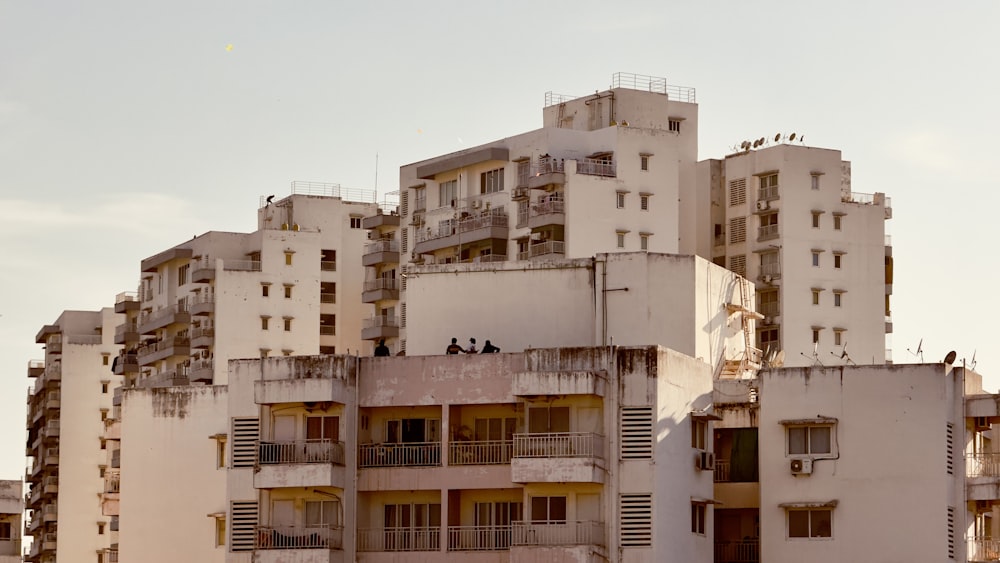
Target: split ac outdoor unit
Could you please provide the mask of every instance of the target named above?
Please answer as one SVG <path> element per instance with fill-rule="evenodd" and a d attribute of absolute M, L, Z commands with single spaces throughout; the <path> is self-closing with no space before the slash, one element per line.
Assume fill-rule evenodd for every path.
<path fill-rule="evenodd" d="M 804 475 L 808 475 L 812 473 L 813 465 L 813 459 L 793 459 L 790 463 L 790 469 L 791 473 L 797 475 L 799 474 Z"/>
<path fill-rule="evenodd" d="M 701 451 L 696 456 L 696 467 L 701 470 L 713 470 L 714 468 L 715 461 L 713 452 Z"/>
<path fill-rule="evenodd" d="M 756 208 L 761 211 L 766 210 L 770 208 L 770 205 L 768 201 L 757 201 L 756 204 Z"/>

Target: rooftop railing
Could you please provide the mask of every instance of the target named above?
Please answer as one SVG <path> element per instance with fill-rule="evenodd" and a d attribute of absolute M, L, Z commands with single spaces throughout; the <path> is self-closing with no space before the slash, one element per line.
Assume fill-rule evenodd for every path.
<path fill-rule="evenodd" d="M 613 73 L 611 88 L 624 88 L 666 94 L 669 99 L 689 103 L 696 103 L 696 90 L 692 87 L 669 85 L 665 78 L 624 72 Z"/>
<path fill-rule="evenodd" d="M 525 458 L 530 457 L 604 457 L 604 437 L 595 433 L 575 432 L 566 432 L 562 433 L 548 433 L 514 434 L 513 457 Z"/>
<path fill-rule="evenodd" d="M 376 190 L 372 190 L 353 188 L 344 188 L 338 183 L 331 183 L 304 181 L 293 181 L 291 184 L 291 194 L 309 195 L 340 198 L 344 200 L 365 203 L 376 203 L 377 195 Z M 264 202 L 262 202 L 260 207 L 264 207 Z"/>
<path fill-rule="evenodd" d="M 343 466 L 345 464 L 344 443 L 327 439 L 310 439 L 308 440 L 282 441 L 261 441 L 258 445 L 258 464 L 262 465 L 283 464 L 313 463 L 330 463 Z"/>
<path fill-rule="evenodd" d="M 428 527 L 397 527 L 375 528 L 362 528 L 358 530 L 358 537 L 357 548 L 359 552 L 398 552 L 421 551 L 440 551 L 440 539 L 441 529 L 438 525 Z"/>
<path fill-rule="evenodd" d="M 281 526 L 257 526 L 256 531 L 254 548 L 258 550 L 293 549 L 326 549 L 339 550 L 343 548 L 343 528 L 338 526 L 311 526 L 303 527 Z"/>
<path fill-rule="evenodd" d="M 437 442 L 420 442 L 418 443 L 402 443 L 362 444 L 359 449 L 359 457 L 358 466 L 364 468 L 387 467 L 422 466 L 441 466 L 441 444 Z"/>
<path fill-rule="evenodd" d="M 486 465 L 509 464 L 513 453 L 513 440 L 497 440 L 495 441 L 453 441 L 449 443 L 449 465 Z"/>
<path fill-rule="evenodd" d="M 548 546 L 571 545 L 605 545 L 604 524 L 596 521 L 572 521 L 517 521 L 512 523 L 512 539 L 511 544 L 517 546 Z"/>

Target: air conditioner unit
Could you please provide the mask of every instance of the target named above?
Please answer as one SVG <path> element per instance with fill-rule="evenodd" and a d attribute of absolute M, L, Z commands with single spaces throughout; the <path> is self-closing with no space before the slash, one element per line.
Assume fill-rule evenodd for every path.
<path fill-rule="evenodd" d="M 766 274 L 761 276 L 763 282 L 766 283 L 771 283 L 773 280 L 773 276 L 768 274 Z"/>
<path fill-rule="evenodd" d="M 806 458 L 804 459 L 793 459 L 790 463 L 790 470 L 793 475 L 808 475 L 812 473 L 813 465 L 813 460 Z"/>
<path fill-rule="evenodd" d="M 696 468 L 702 470 L 714 470 L 714 465 L 715 461 L 713 452 L 699 451 L 696 455 L 695 462 Z"/>
<path fill-rule="evenodd" d="M 367 235 L 368 240 L 371 240 L 375 238 L 375 232 L 373 231 L 369 231 L 368 230 Z"/>
<path fill-rule="evenodd" d="M 771 207 L 769 201 L 757 201 L 756 204 L 756 208 L 760 211 L 767 210 Z"/>

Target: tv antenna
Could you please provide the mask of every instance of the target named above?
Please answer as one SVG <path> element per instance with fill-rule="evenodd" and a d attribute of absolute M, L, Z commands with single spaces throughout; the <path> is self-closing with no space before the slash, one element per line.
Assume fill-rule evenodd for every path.
<path fill-rule="evenodd" d="M 857 365 L 849 355 L 847 349 L 847 341 L 845 340 L 842 350 L 841 354 L 839 356 L 840 359 L 845 360 L 845 364 L 850 365 Z M 831 351 L 831 355 L 838 356 L 835 352 Z"/>
<path fill-rule="evenodd" d="M 924 360 L 922 346 L 922 337 L 918 344 L 917 350 L 915 352 L 907 348 L 907 351 L 912 355 L 920 359 L 920 363 L 924 363 Z"/>

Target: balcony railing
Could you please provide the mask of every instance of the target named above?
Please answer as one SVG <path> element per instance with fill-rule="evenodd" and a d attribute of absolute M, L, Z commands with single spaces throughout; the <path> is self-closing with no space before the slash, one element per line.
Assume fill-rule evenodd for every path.
<path fill-rule="evenodd" d="M 399 284 L 397 280 L 392 278 L 379 278 L 374 280 L 365 281 L 363 287 L 363 291 L 368 292 L 368 291 L 387 290 L 399 290 Z"/>
<path fill-rule="evenodd" d="M 436 442 L 424 442 L 422 443 L 370 444 L 362 444 L 359 449 L 359 457 L 358 466 L 364 468 L 387 467 L 424 466 L 441 466 L 441 444 Z"/>
<path fill-rule="evenodd" d="M 564 249 L 565 241 L 547 241 L 529 246 L 529 250 L 518 253 L 518 260 L 525 260 L 536 257 L 553 254 L 561 255 L 565 253 Z"/>
<path fill-rule="evenodd" d="M 572 432 L 564 433 L 548 433 L 514 434 L 513 456 L 518 458 L 535 457 L 593 457 L 604 458 L 604 437 L 594 433 Z"/>
<path fill-rule="evenodd" d="M 455 219 L 450 219 L 439 222 L 437 230 L 429 229 L 417 230 L 417 243 L 450 236 L 459 233 L 465 233 L 491 227 L 508 228 L 508 217 L 502 209 L 495 209 L 484 213 L 457 221 L 457 229 Z"/>
<path fill-rule="evenodd" d="M 399 252 L 399 242 L 395 240 L 379 240 L 366 245 L 364 249 L 364 254 L 371 254 L 381 252 Z"/>
<path fill-rule="evenodd" d="M 358 530 L 358 552 L 398 552 L 421 551 L 440 551 L 440 538 L 441 528 L 436 526 L 430 527 L 397 527 L 376 529 L 364 528 Z"/>
<path fill-rule="evenodd" d="M 363 324 L 362 328 L 393 327 L 399 327 L 399 318 L 395 316 L 380 315 L 366 319 L 363 319 Z"/>
<path fill-rule="evenodd" d="M 336 293 L 320 293 L 320 303 L 327 303 L 332 304 L 336 303 Z"/>
<path fill-rule="evenodd" d="M 764 303 L 761 303 L 759 307 L 759 313 L 766 316 L 778 316 L 780 313 L 780 302 L 768 302 Z"/>
<path fill-rule="evenodd" d="M 335 261 L 320 261 L 320 269 L 323 271 L 335 271 L 337 270 Z"/>
<path fill-rule="evenodd" d="M 449 465 L 482 465 L 509 464 L 513 453 L 513 441 L 507 440 L 499 440 L 495 441 L 454 441 L 449 444 Z"/>
<path fill-rule="evenodd" d="M 277 527 L 265 526 L 258 526 L 256 530 L 254 548 L 258 550 L 297 549 L 328 549 L 339 550 L 343 548 L 343 528 L 330 526 L 300 527 L 281 526 Z"/>
<path fill-rule="evenodd" d="M 105 493 L 120 493 L 120 473 L 117 471 L 106 470 L 105 481 Z"/>
<path fill-rule="evenodd" d="M 519 546 L 605 545 L 604 526 L 603 522 L 589 521 L 517 521 L 512 524 L 512 545 Z"/>
<path fill-rule="evenodd" d="M 761 264 L 760 269 L 761 275 L 769 275 L 773 277 L 778 277 L 781 273 L 781 266 L 779 262 L 773 262 Z"/>
<path fill-rule="evenodd" d="M 118 563 L 119 560 L 118 555 L 118 550 L 109 548 L 104 550 L 104 557 L 103 559 L 104 563 Z"/>
<path fill-rule="evenodd" d="M 137 350 L 137 354 L 140 360 L 145 356 L 149 356 L 149 355 L 176 347 L 189 346 L 191 341 L 186 337 L 175 336 L 177 337 L 170 338 L 148 345 L 141 347 Z"/>
<path fill-rule="evenodd" d="M 720 540 L 715 542 L 714 550 L 715 552 L 714 561 L 717 563 L 760 563 L 760 545 L 759 540 L 727 541 Z"/>
<path fill-rule="evenodd" d="M 978 453 L 966 455 L 966 468 L 968 477 L 1000 477 L 1000 453 Z"/>
<path fill-rule="evenodd" d="M 261 441 L 258 445 L 258 465 L 277 464 L 320 463 L 345 464 L 344 443 L 327 439 L 312 439 L 310 440 L 282 441 Z"/>
<path fill-rule="evenodd" d="M 320 335 L 331 336 L 336 335 L 336 327 L 333 325 L 320 325 L 319 330 Z"/>
<path fill-rule="evenodd" d="M 96 335 L 68 334 L 65 339 L 67 344 L 96 345 L 102 344 L 102 335 Z"/>
<path fill-rule="evenodd" d="M 758 241 L 770 240 L 779 237 L 778 225 L 774 225 L 765 225 L 758 227 Z"/>
<path fill-rule="evenodd" d="M 613 161 L 598 159 L 585 158 L 577 161 L 577 174 L 591 175 L 603 177 L 616 177 L 616 167 Z"/>
<path fill-rule="evenodd" d="M 758 193 L 758 200 L 764 201 L 778 199 L 779 197 L 779 191 L 778 186 L 768 186 L 766 187 L 759 188 Z"/>
<path fill-rule="evenodd" d="M 261 271 L 261 262 L 258 260 L 224 260 L 223 266 L 224 270 L 231 271 L 242 271 L 257 272 Z"/>
<path fill-rule="evenodd" d="M 730 480 L 730 460 L 717 459 L 715 462 L 714 471 L 714 482 L 720 483 L 729 482 Z"/>
<path fill-rule="evenodd" d="M 454 526 L 448 527 L 448 551 L 489 551 L 508 550 L 511 543 L 512 527 L 508 525 L 501 525 L 497 526 Z"/>
<path fill-rule="evenodd" d="M 538 203 L 532 206 L 530 216 L 535 217 L 550 214 L 564 214 L 564 202 L 561 198 L 557 200 L 551 200 Z"/>

